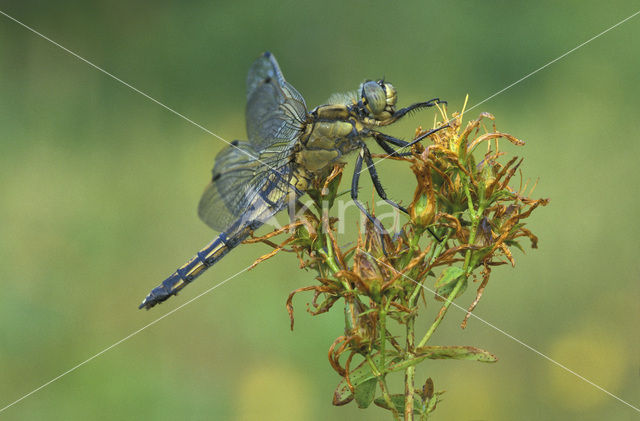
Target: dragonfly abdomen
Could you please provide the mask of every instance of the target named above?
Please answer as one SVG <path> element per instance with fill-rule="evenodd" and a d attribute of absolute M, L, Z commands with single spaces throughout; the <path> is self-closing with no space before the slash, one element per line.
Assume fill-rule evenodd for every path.
<path fill-rule="evenodd" d="M 230 251 L 242 242 L 256 229 L 262 224 L 255 222 L 240 227 L 236 230 L 231 229 L 225 233 L 221 233 L 218 237 L 202 249 L 186 263 L 179 268 L 158 286 L 152 290 L 139 306 L 139 308 L 145 308 L 149 309 L 175 295 L 183 288 L 220 260 Z"/>

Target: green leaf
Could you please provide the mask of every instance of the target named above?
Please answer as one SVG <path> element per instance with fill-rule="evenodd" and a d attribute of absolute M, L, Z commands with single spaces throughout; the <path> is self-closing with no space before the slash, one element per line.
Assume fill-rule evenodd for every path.
<path fill-rule="evenodd" d="M 344 254 L 344 259 L 345 261 L 349 261 L 354 255 L 357 250 L 358 250 L 357 247 L 354 247 L 352 248 Z"/>
<path fill-rule="evenodd" d="M 399 362 L 390 366 L 388 369 L 389 372 L 394 372 L 401 371 L 411 366 L 417 365 L 417 364 L 426 359 L 427 359 L 427 356 L 422 356 L 420 357 L 412 357 L 408 359 Z"/>
<path fill-rule="evenodd" d="M 342 173 L 341 173 L 331 181 L 328 186 L 329 190 L 328 194 L 327 194 L 329 202 L 328 205 L 329 209 L 332 208 L 335 200 L 338 195 L 338 188 L 340 184 L 342 176 Z"/>
<path fill-rule="evenodd" d="M 322 210 L 322 205 L 323 197 L 320 190 L 314 189 L 312 188 L 306 191 L 307 194 L 313 201 L 317 210 L 321 212 Z"/>
<path fill-rule="evenodd" d="M 492 249 L 491 245 L 479 249 L 472 252 L 472 256 L 470 260 L 470 264 L 469 266 L 473 268 L 477 267 L 480 263 L 488 254 Z"/>
<path fill-rule="evenodd" d="M 422 389 L 420 394 L 422 398 L 423 404 L 423 409 L 425 414 L 428 414 L 434 411 L 438 403 L 442 400 L 441 396 L 445 391 L 435 391 L 434 386 L 433 380 L 429 377 L 426 381 Z"/>
<path fill-rule="evenodd" d="M 426 408 L 426 413 L 430 413 L 434 411 L 435 410 L 438 403 L 442 401 L 441 395 L 444 394 L 444 391 L 437 391 L 439 392 L 435 392 L 433 397 L 429 399 L 425 402 Z"/>
<path fill-rule="evenodd" d="M 501 199 L 510 199 L 514 197 L 513 193 L 506 190 L 499 190 L 495 192 L 494 192 L 490 198 L 489 201 L 490 204 L 495 202 Z"/>
<path fill-rule="evenodd" d="M 349 373 L 349 378 L 351 383 L 356 390 L 356 393 L 360 385 L 373 380 L 378 381 L 372 372 L 370 367 L 366 360 L 365 360 Z M 344 377 L 337 386 L 334 392 L 333 404 L 337 406 L 346 404 L 355 399 Z M 388 355 L 385 363 L 386 367 L 391 366 L 393 362 L 398 361 L 398 358 L 389 357 Z M 381 356 L 378 354 L 372 357 L 374 364 L 380 368 Z"/>
<path fill-rule="evenodd" d="M 475 158 L 473 154 L 468 154 L 468 155 L 465 162 L 466 164 L 466 168 L 472 173 L 476 171 L 476 162 Z"/>
<path fill-rule="evenodd" d="M 323 204 L 328 209 L 332 208 L 336 197 L 339 196 L 337 189 L 338 189 L 342 177 L 342 173 L 340 173 L 329 183 L 327 191 L 322 192 L 322 188 L 318 190 L 318 189 L 311 188 L 306 192 L 310 198 L 314 201 L 317 209 L 321 212 L 323 208 Z M 326 175 L 329 176 L 328 172 Z"/>
<path fill-rule="evenodd" d="M 470 346 L 426 346 L 417 348 L 416 349 L 417 358 L 425 357 L 429 359 L 445 359 L 468 360 L 483 362 L 494 362 L 498 361 L 496 356 L 482 349 Z"/>
<path fill-rule="evenodd" d="M 517 248 L 524 253 L 525 253 L 525 251 L 518 241 L 512 240 L 505 240 L 505 244 L 508 246 Z"/>
<path fill-rule="evenodd" d="M 464 163 L 468 155 L 471 155 L 473 151 L 469 151 L 467 150 L 468 140 L 468 136 L 463 136 L 465 137 L 460 138 L 460 142 L 457 148 L 458 158 L 459 162 Z"/>
<path fill-rule="evenodd" d="M 338 406 L 344 405 L 352 401 L 354 397 L 345 381 L 343 379 L 338 385 L 334 391 L 333 402 L 332 400 L 333 405 Z"/>
<path fill-rule="evenodd" d="M 358 407 L 363 409 L 368 407 L 374 399 L 376 391 L 377 385 L 377 379 L 373 378 L 366 381 L 362 383 L 355 387 L 355 391 L 354 395 Z"/>
<path fill-rule="evenodd" d="M 309 232 L 307 227 L 303 225 L 296 227 L 295 239 L 292 244 L 304 246 L 311 246 L 312 242 L 311 236 Z"/>
<path fill-rule="evenodd" d="M 445 286 L 455 282 L 465 271 L 461 268 L 452 266 L 445 269 L 435 283 L 435 288 L 441 288 Z"/>
<path fill-rule="evenodd" d="M 405 398 L 404 394 L 390 394 L 391 401 L 396 410 L 401 414 L 404 414 L 405 404 Z M 374 400 L 374 404 L 384 409 L 391 410 L 391 408 L 388 404 L 384 397 L 379 397 Z M 414 414 L 421 414 L 420 410 L 414 407 Z M 420 402 L 414 402 L 414 404 L 420 405 Z"/>
<path fill-rule="evenodd" d="M 349 373 L 349 378 L 351 383 L 355 389 L 359 385 L 375 378 L 366 360 L 365 360 Z M 354 397 L 344 377 L 339 383 L 334 392 L 333 404 L 337 406 L 346 404 L 353 400 Z M 379 361 L 374 357 L 374 362 Z"/>
<path fill-rule="evenodd" d="M 333 305 L 338 301 L 340 297 L 336 296 L 330 295 L 317 306 L 316 306 L 315 310 L 308 310 L 311 311 L 313 315 L 314 314 L 319 314 L 324 313 L 330 310 Z"/>
<path fill-rule="evenodd" d="M 434 286 L 437 294 L 437 298 L 442 299 L 446 299 L 454 288 L 459 278 L 465 274 L 464 270 L 460 268 L 455 266 L 451 266 L 444 270 L 440 276 L 436 281 Z M 467 287 L 465 286 L 459 291 L 457 296 L 461 295 L 465 288 Z"/>
<path fill-rule="evenodd" d="M 387 368 L 388 372 L 395 372 L 403 370 L 411 366 L 414 366 L 426 359 L 445 359 L 472 360 L 482 362 L 497 362 L 497 357 L 487 351 L 477 348 L 469 346 L 427 346 L 425 347 L 416 348 L 416 356 L 392 364 Z"/>

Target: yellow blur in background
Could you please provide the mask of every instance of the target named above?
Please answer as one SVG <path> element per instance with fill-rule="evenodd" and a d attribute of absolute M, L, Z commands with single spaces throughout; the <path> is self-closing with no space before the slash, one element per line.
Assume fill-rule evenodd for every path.
<path fill-rule="evenodd" d="M 236 420 L 243 420 L 260 419 L 267 421 L 283 421 L 307 419 L 311 411 L 310 399 L 312 395 L 309 383 L 311 379 L 302 371 L 283 363 L 269 362 L 265 364 L 261 363 L 249 367 L 241 374 L 240 383 L 236 397 L 237 401 L 237 407 Z"/>
<path fill-rule="evenodd" d="M 585 324 L 575 331 L 567 332 L 566 336 L 558 338 L 551 346 L 548 355 L 556 361 L 564 361 L 575 372 L 588 379 L 597 379 L 597 385 L 616 395 L 620 395 L 623 391 L 624 380 L 627 368 L 633 366 L 633 361 L 630 357 L 629 352 L 631 345 L 624 337 L 617 337 L 600 324 Z M 586 382 L 570 373 L 549 366 L 547 371 L 549 378 L 549 391 L 558 404 L 571 410 L 582 411 L 591 411 L 605 404 L 610 397 Z"/>

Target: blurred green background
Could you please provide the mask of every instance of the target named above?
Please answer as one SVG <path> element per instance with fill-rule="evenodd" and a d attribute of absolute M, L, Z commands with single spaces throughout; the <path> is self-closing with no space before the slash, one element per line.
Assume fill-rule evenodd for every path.
<path fill-rule="evenodd" d="M 136 310 L 139 301 L 155 286 L 216 235 L 198 220 L 195 209 L 216 154 L 225 144 L 4 17 L 0 20 L 0 408 L 239 271 L 268 249 L 260 245 L 240 247 L 181 294 L 150 312 Z M 400 105 L 438 96 L 449 101 L 451 111 L 460 109 L 467 92 L 472 106 L 638 10 L 638 2 L 433 2 L 411 1 L 241 2 L 5 1 L 0 9 L 228 140 L 244 137 L 245 75 L 253 59 L 267 48 L 276 55 L 287 79 L 304 95 L 310 107 L 323 103 L 331 93 L 352 90 L 365 78 L 387 77 L 398 89 Z M 528 142 L 516 152 L 525 156 L 524 177 L 540 180 L 534 196 L 552 198 L 551 205 L 535 212 L 529 226 L 541 239 L 539 249 L 515 254 L 518 266 L 497 268 L 476 314 L 636 406 L 640 405 L 638 213 L 640 70 L 640 17 L 635 18 L 471 111 L 470 118 L 485 110 L 496 115 L 498 128 Z M 339 379 L 327 364 L 326 349 L 342 331 L 342 312 L 311 318 L 304 310 L 307 297 L 296 299 L 296 329 L 291 333 L 284 303 L 289 291 L 312 282 L 313 273 L 300 271 L 295 257 L 284 253 L 233 280 L 3 412 L 0 417 L 17 420 L 126 419 L 317 420 L 388 420 L 385 410 L 331 406 L 332 391 Z M 464 314 L 453 308 L 432 343 L 480 346 L 501 358 L 493 365 L 453 361 L 431 361 L 418 369 L 418 378 L 433 377 L 437 389 L 448 390 L 434 420 L 630 420 L 639 417 L 636 412 L 473 318 L 464 332 L 458 328 Z M 407 203 L 415 187 L 409 172 L 387 161 L 378 168 L 391 196 Z M 434 113 L 421 111 L 389 132 L 408 138 L 417 125 L 431 125 Z M 474 297 L 471 289 L 459 301 L 466 307 Z M 371 197 L 367 179 L 362 197 Z"/>

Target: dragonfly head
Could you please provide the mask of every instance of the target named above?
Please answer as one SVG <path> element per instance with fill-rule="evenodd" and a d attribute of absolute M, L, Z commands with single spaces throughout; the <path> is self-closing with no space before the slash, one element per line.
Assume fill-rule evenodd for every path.
<path fill-rule="evenodd" d="M 360 87 L 360 98 L 359 105 L 367 114 L 372 116 L 376 119 L 382 119 L 387 118 L 394 113 L 393 108 L 397 101 L 397 93 L 393 85 L 383 80 L 373 81 L 368 80 L 362 83 Z"/>

